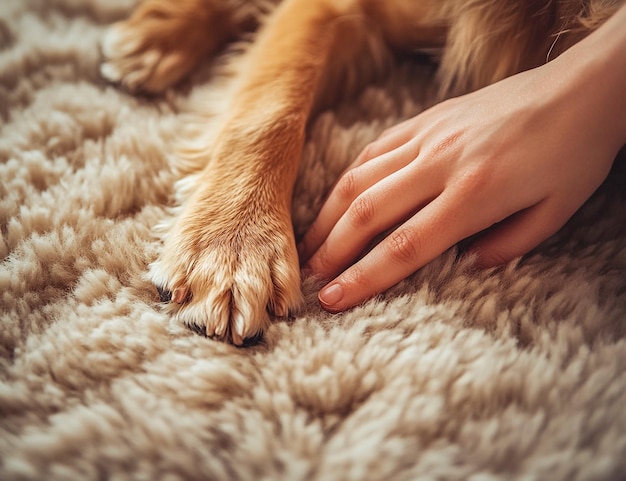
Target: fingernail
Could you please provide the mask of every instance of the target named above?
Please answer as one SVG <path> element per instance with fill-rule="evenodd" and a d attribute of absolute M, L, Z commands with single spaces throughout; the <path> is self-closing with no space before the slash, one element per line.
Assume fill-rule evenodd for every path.
<path fill-rule="evenodd" d="M 344 295 L 344 291 L 341 284 L 336 283 L 325 287 L 321 290 L 318 296 L 321 303 L 328 307 L 333 306 L 340 302 Z"/>

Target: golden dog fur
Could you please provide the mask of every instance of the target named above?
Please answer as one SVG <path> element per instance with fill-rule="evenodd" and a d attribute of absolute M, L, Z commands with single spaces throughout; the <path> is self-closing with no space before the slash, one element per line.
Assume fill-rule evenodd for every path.
<path fill-rule="evenodd" d="M 195 156 L 202 170 L 200 185 L 186 202 L 165 241 L 160 258 L 150 268 L 150 275 L 174 315 L 210 336 L 238 343 L 262 333 L 272 316 L 285 316 L 299 305 L 301 296 L 298 259 L 290 215 L 290 203 L 309 116 L 340 92 L 357 90 L 385 69 L 388 50 L 408 51 L 427 48 L 441 51 L 438 81 L 442 97 L 473 90 L 553 59 L 604 22 L 623 3 L 618 0 L 287 0 L 281 2 L 262 0 L 144 0 L 129 19 L 111 27 L 103 41 L 103 75 L 134 92 L 160 93 L 181 80 L 200 62 L 243 33 L 258 28 L 259 18 L 265 18 L 237 80 L 237 92 L 214 144 L 203 146 Z"/>

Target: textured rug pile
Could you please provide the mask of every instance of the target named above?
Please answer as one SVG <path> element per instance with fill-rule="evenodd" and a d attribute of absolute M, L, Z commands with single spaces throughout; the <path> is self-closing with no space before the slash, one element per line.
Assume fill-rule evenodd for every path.
<path fill-rule="evenodd" d="M 240 349 L 201 337 L 170 320 L 159 308 L 156 293 L 143 274 L 160 249 L 151 229 L 170 214 L 176 177 L 171 165 L 173 149 L 188 105 L 205 90 L 218 95 L 229 83 L 207 67 L 185 84 L 158 98 L 136 98 L 100 79 L 98 43 L 106 26 L 128 14 L 132 0 L 0 0 L 0 361 L 0 480 L 418 480 L 626 480 L 626 171 L 618 164 L 605 184 L 562 231 L 527 256 L 499 269 L 477 272 L 452 249 L 386 294 L 344 314 L 330 316 L 318 307 L 314 282 L 304 280 L 306 304 L 294 319 L 274 323 L 260 345 Z M 383 82 L 321 115 L 311 123 L 293 210 L 299 235 L 314 218 L 326 191 L 343 168 L 386 127 L 422 110 L 430 68 L 403 62 Z"/>

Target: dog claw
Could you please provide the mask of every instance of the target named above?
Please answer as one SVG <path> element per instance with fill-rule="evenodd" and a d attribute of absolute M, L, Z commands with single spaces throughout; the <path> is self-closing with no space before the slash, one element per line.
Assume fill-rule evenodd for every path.
<path fill-rule="evenodd" d="M 190 329 L 197 334 L 204 337 L 209 337 L 211 336 L 207 336 L 207 334 L 206 330 L 204 326 L 201 326 L 195 323 L 193 323 L 189 325 Z"/>
<path fill-rule="evenodd" d="M 263 339 L 263 333 L 259 332 L 253 335 L 254 336 L 244 338 L 243 341 L 242 345 L 239 347 L 249 347 L 257 345 L 261 343 Z"/>
<path fill-rule="evenodd" d="M 190 298 L 190 294 L 187 288 L 175 288 L 172 295 L 171 294 L 171 298 L 174 303 L 181 304 L 189 300 Z"/>
<path fill-rule="evenodd" d="M 166 303 L 173 302 L 179 304 L 187 302 L 191 298 L 190 293 L 187 288 L 175 288 L 173 292 L 164 287 L 160 286 L 156 286 L 157 291 L 161 302 Z"/>
<path fill-rule="evenodd" d="M 161 302 L 165 303 L 169 303 L 172 299 L 172 292 L 166 288 L 157 285 L 156 288 Z"/>
<path fill-rule="evenodd" d="M 245 331 L 245 321 L 243 315 L 240 313 L 236 313 L 234 320 L 234 324 L 231 327 L 231 334 L 233 342 L 236 345 L 241 346 L 243 343 Z"/>
<path fill-rule="evenodd" d="M 232 341 L 235 346 L 239 346 L 239 347 L 243 345 L 243 340 L 241 336 L 235 331 L 232 331 L 231 334 Z"/>

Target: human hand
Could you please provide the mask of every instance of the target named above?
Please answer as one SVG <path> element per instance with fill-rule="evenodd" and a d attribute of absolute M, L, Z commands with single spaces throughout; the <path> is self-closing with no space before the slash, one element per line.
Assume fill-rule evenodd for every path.
<path fill-rule="evenodd" d="M 482 233 L 470 247 L 480 266 L 491 266 L 506 262 L 527 252 L 557 231 L 589 197 L 607 176 L 623 138 L 608 126 L 604 99 L 579 94 L 583 82 L 592 81 L 581 71 L 564 78 L 557 60 L 540 68 L 520 74 L 468 95 L 444 102 L 385 132 L 365 149 L 338 181 L 299 247 L 301 260 L 312 273 L 326 280 L 334 279 L 321 290 L 319 298 L 324 309 L 334 312 L 349 308 L 399 282 L 460 241 L 477 233 Z M 361 259 L 354 263 L 375 237 L 390 230 L 394 230 Z"/>

